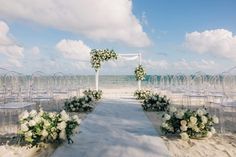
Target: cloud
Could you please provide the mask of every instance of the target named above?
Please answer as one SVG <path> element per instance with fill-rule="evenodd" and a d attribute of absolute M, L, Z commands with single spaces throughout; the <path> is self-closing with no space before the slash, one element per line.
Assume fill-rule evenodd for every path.
<path fill-rule="evenodd" d="M 236 36 L 233 35 L 233 33 L 227 30 L 223 29 L 217 29 L 213 30 L 207 30 L 203 32 L 197 32 L 187 33 L 185 38 L 185 42 L 184 45 L 190 50 L 201 54 L 205 53 L 209 53 L 226 58 L 234 60 L 236 60 Z"/>
<path fill-rule="evenodd" d="M 25 49 L 17 45 L 15 41 L 9 36 L 9 28 L 7 24 L 3 21 L 0 21 L 0 57 L 1 55 L 3 59 L 4 57 L 4 61 L 1 61 L 5 63 L 0 64 L 5 66 L 3 67 L 11 67 L 13 66 L 20 67 L 21 65 L 20 61 L 24 56 L 23 52 L 24 50 Z"/>
<path fill-rule="evenodd" d="M 41 24 L 42 25 L 63 30 L 82 34 L 92 39 L 99 40 L 113 41 L 117 41 L 122 42 L 135 47 L 144 47 L 150 45 L 150 40 L 147 35 L 144 31 L 139 21 L 132 12 L 132 0 L 104 0 L 100 1 L 96 0 L 72 0 L 68 1 L 58 0 L 59 1 L 51 0 L 32 1 L 26 0 L 15 0 L 7 1 L 1 0 L 0 11 L 1 16 L 9 18 L 26 20 Z"/>
<path fill-rule="evenodd" d="M 89 61 L 91 48 L 86 45 L 83 41 L 79 40 L 74 40 L 64 39 L 60 41 L 59 41 L 56 46 L 57 50 L 62 53 L 63 56 L 68 59 L 82 60 Z"/>

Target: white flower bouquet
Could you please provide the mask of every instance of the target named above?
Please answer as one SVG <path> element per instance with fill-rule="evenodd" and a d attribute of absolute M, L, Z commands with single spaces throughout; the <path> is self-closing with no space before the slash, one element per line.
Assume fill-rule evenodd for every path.
<path fill-rule="evenodd" d="M 64 109 L 69 112 L 91 112 L 93 110 L 94 106 L 94 102 L 95 100 L 93 96 L 91 95 L 85 95 L 81 97 L 73 97 L 72 99 L 68 100 L 65 101 L 64 105 Z"/>
<path fill-rule="evenodd" d="M 170 101 L 169 98 L 168 100 L 166 96 L 162 96 L 158 94 L 153 94 L 149 96 L 144 100 L 142 105 L 143 109 L 143 110 L 148 111 L 166 111 L 169 105 L 170 105 Z"/>
<path fill-rule="evenodd" d="M 90 89 L 86 90 L 82 93 L 87 96 L 91 96 L 97 101 L 101 99 L 102 97 L 102 91 L 100 90 L 96 91 L 98 90 L 93 90 Z"/>
<path fill-rule="evenodd" d="M 115 60 L 117 59 L 117 55 L 114 50 L 104 49 L 92 49 L 90 53 L 91 57 L 90 64 L 91 62 L 92 68 L 96 69 L 94 70 L 96 71 L 101 67 L 101 63 L 105 61 L 112 60 L 110 59 Z"/>
<path fill-rule="evenodd" d="M 40 109 L 38 113 L 36 110 L 32 110 L 31 112 L 25 111 L 19 116 L 20 123 L 20 127 L 18 131 L 18 133 L 21 137 L 21 141 L 28 143 L 33 147 L 33 146 L 37 146 L 41 143 L 60 143 L 66 140 L 67 139 L 69 143 L 73 143 L 71 136 L 77 132 L 81 121 L 76 115 L 72 117 L 70 117 L 63 109 L 63 111 L 59 113 L 53 112 L 46 112 L 41 109 Z"/>
<path fill-rule="evenodd" d="M 136 67 L 134 73 L 135 73 L 135 77 L 137 81 L 142 80 L 144 80 L 146 75 L 146 74 L 145 70 L 142 65 L 138 65 L 140 66 Z"/>
<path fill-rule="evenodd" d="M 171 106 L 166 113 L 162 116 L 163 122 L 161 126 L 161 129 L 163 133 L 168 134 L 168 133 L 175 134 L 179 134 L 183 140 L 187 140 L 190 138 L 194 138 L 198 139 L 199 138 L 210 137 L 217 132 L 215 131 L 214 125 L 219 123 L 219 119 L 215 116 L 211 116 L 206 110 L 207 109 L 199 109 L 195 111 L 189 110 L 190 109 L 185 109 L 177 110 L 175 107 Z"/>
<path fill-rule="evenodd" d="M 152 92 L 149 90 L 136 90 L 134 94 L 134 96 L 135 96 L 137 100 L 142 100 L 147 99 L 151 94 L 152 96 Z"/>

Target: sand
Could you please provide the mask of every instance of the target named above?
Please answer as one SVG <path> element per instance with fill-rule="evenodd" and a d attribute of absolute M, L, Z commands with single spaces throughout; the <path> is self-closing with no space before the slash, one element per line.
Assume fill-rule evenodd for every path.
<path fill-rule="evenodd" d="M 166 137 L 162 136 L 163 141 L 164 140 L 167 147 L 173 157 L 235 157 L 236 155 L 236 134 L 216 134 L 218 135 L 214 135 L 212 138 L 206 139 L 199 139 L 201 140 L 192 139 L 188 141 L 184 141 L 180 139 L 178 138 L 180 137 Z M 161 115 L 163 115 L 160 113 L 158 114 L 154 112 L 146 112 L 147 117 L 149 118 L 153 125 L 160 134 Z"/>

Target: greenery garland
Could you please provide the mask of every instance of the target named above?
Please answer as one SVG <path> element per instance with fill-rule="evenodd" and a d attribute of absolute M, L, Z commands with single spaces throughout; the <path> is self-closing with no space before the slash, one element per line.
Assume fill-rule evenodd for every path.
<path fill-rule="evenodd" d="M 92 68 L 94 68 L 96 72 L 101 66 L 101 63 L 105 61 L 111 60 L 115 60 L 117 59 L 117 55 L 115 51 L 114 50 L 104 49 L 92 49 L 90 53 L 91 57 L 90 63 L 91 61 Z"/>
<path fill-rule="evenodd" d="M 137 81 L 141 80 L 141 81 L 145 79 L 146 74 L 145 70 L 142 65 L 138 65 L 140 66 L 136 67 L 134 73 L 135 73 L 135 77 Z"/>

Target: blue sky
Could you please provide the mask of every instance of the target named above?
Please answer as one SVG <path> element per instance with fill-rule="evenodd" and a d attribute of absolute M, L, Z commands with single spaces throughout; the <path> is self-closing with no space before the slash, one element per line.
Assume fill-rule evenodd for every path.
<path fill-rule="evenodd" d="M 236 5 L 236 1 L 232 0 L 150 0 L 146 1 L 142 0 L 105 0 L 101 1 L 91 0 L 71 0 L 66 2 L 53 0 L 30 3 L 25 0 L 19 1 L 15 0 L 9 1 L 0 0 L 1 5 L 0 8 L 0 66 L 11 70 L 13 69 L 25 73 L 31 73 L 38 70 L 44 71 L 47 73 L 52 73 L 60 71 L 67 73 L 93 74 L 93 70 L 89 67 L 89 63 L 81 62 L 78 60 L 88 60 L 88 54 L 90 49 L 97 48 L 109 48 L 113 49 L 119 53 L 131 53 L 142 52 L 143 62 L 149 74 L 185 73 L 193 73 L 198 71 L 202 71 L 208 73 L 220 73 L 235 65 L 236 57 L 236 14 L 235 9 Z M 102 73 L 107 74 L 132 74 L 133 68 L 137 65 L 137 61 L 130 62 L 119 59 L 116 63 L 106 63 L 103 67 Z"/>

